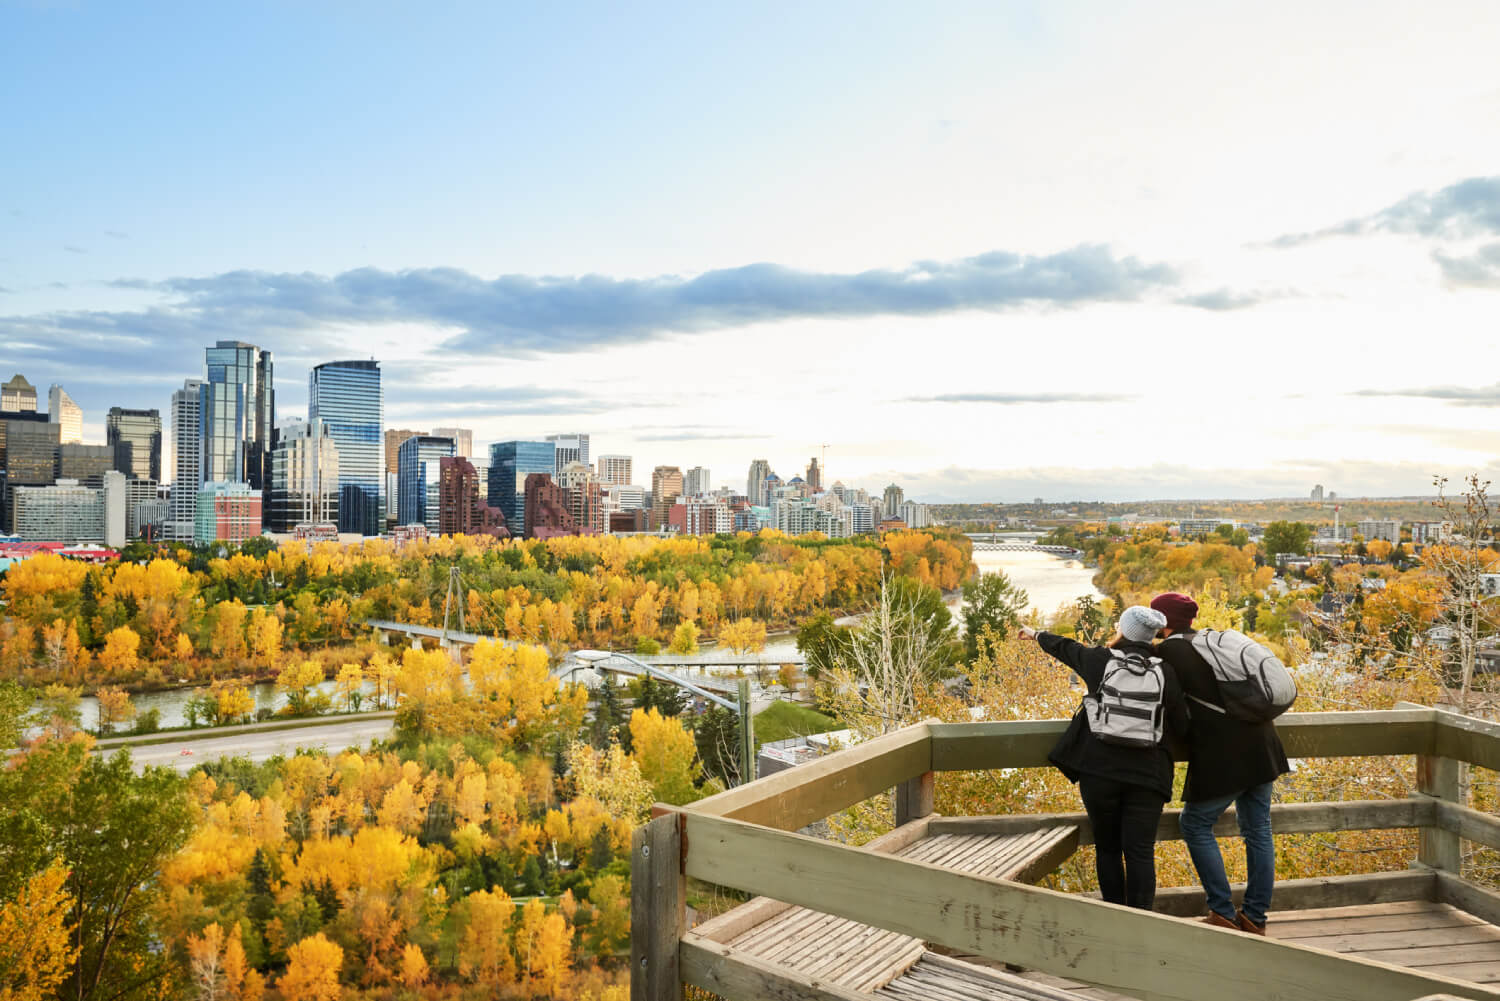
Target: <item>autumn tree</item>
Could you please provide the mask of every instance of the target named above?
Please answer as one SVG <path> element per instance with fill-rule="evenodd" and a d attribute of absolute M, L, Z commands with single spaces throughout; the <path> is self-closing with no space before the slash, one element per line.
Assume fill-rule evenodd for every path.
<path fill-rule="evenodd" d="M 116 725 L 127 721 L 135 717 L 136 709 L 125 690 L 118 687 L 107 687 L 96 690 L 96 698 L 98 706 L 98 730 L 101 735 L 113 732 Z"/>
<path fill-rule="evenodd" d="M 515 980 L 515 968 L 509 943 L 511 925 L 516 907 L 505 892 L 498 888 L 470 894 L 465 901 L 467 917 L 458 950 L 458 967 L 460 975 L 493 988 L 502 988 Z"/>
<path fill-rule="evenodd" d="M 0 1001 L 50 1001 L 79 951 L 73 943 L 68 917 L 72 901 L 65 885 L 69 870 L 55 863 L 22 883 L 15 898 L 0 904 Z"/>
<path fill-rule="evenodd" d="M 1026 591 L 1015 586 L 1005 574 L 999 571 L 980 575 L 964 584 L 962 617 L 965 655 L 970 661 L 980 656 L 980 644 L 987 631 L 993 640 L 1005 640 L 1021 623 L 1021 617 L 1030 602 Z"/>
<path fill-rule="evenodd" d="M 338 1001 L 343 997 L 339 977 L 343 962 L 343 949 L 325 936 L 322 931 L 289 947 L 287 951 L 288 966 L 277 986 L 285 998 L 303 1001 Z"/>
<path fill-rule="evenodd" d="M 140 645 L 140 636 L 128 626 L 121 625 L 107 635 L 104 647 L 98 656 L 98 664 L 110 677 L 120 677 L 134 672 L 138 664 L 138 653 Z"/>
<path fill-rule="evenodd" d="M 637 710 L 631 715 L 632 755 L 639 766 L 642 777 L 651 784 L 654 796 L 659 801 L 679 806 L 699 797 L 694 784 L 701 773 L 701 766 L 696 757 L 696 747 L 692 736 L 676 718 L 662 716 L 655 709 Z"/>
<path fill-rule="evenodd" d="M 766 628 L 765 623 L 753 619 L 745 618 L 721 627 L 719 634 L 719 642 L 735 653 L 748 652 L 756 652 L 764 649 L 766 638 Z"/>
<path fill-rule="evenodd" d="M 686 655 L 696 653 L 698 648 L 699 627 L 691 621 L 682 621 L 675 628 L 668 649 L 671 654 Z"/>
<path fill-rule="evenodd" d="M 363 698 L 364 669 L 358 664 L 347 663 L 340 666 L 335 680 L 337 695 L 347 712 L 358 712 Z"/>
<path fill-rule="evenodd" d="M 329 695 L 313 690 L 324 681 L 323 669 L 317 662 L 308 660 L 290 665 L 279 674 L 275 687 L 287 697 L 287 708 L 291 715 L 298 716 L 314 715 L 326 711 L 330 704 Z"/>
<path fill-rule="evenodd" d="M 276 671 L 281 660 L 282 650 L 283 625 L 278 617 L 258 608 L 250 617 L 247 632 L 251 655 L 257 663 L 272 671 Z"/>

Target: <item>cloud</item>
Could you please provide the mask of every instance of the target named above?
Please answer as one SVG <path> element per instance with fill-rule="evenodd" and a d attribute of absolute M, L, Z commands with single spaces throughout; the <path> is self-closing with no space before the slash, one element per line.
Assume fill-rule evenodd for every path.
<path fill-rule="evenodd" d="M 638 441 L 649 442 L 747 440 L 759 440 L 772 438 L 770 434 L 756 433 L 714 432 L 685 432 L 638 434 L 634 436 Z"/>
<path fill-rule="evenodd" d="M 75 254 L 88 254 L 89 250 L 86 248 L 69 244 L 62 247 L 64 251 Z"/>
<path fill-rule="evenodd" d="M 1489 386 L 1475 387 L 1453 386 L 1439 386 L 1405 389 L 1370 389 L 1354 391 L 1348 395 L 1363 397 L 1395 397 L 1428 399 L 1448 402 L 1458 406 L 1479 407 L 1500 407 L 1500 382 Z"/>
<path fill-rule="evenodd" d="M 124 232 L 115 230 L 104 230 L 105 235 L 118 240 L 127 240 L 130 238 L 128 234 Z"/>
<path fill-rule="evenodd" d="M 969 310 L 996 311 L 1031 306 L 1069 307 L 1102 302 L 1130 302 L 1176 286 L 1179 277 L 1170 266 L 1117 256 L 1105 246 L 1085 245 L 1050 255 L 1032 256 L 998 251 L 950 261 L 920 261 L 899 269 L 844 273 L 811 272 L 765 263 L 707 272 L 696 277 L 662 276 L 644 279 L 618 279 L 596 275 L 557 277 L 508 275 L 489 280 L 452 267 L 393 272 L 367 267 L 332 276 L 245 271 L 156 282 L 125 278 L 109 284 L 116 288 L 158 292 L 165 303 L 137 312 L 65 312 L 0 319 L 0 337 L 39 340 L 92 336 L 133 337 L 159 344 L 162 336 L 237 337 L 261 344 L 274 334 L 299 335 L 334 325 L 423 324 L 452 332 L 442 346 L 453 352 L 489 352 L 513 357 L 582 351 L 655 339 L 671 333 L 695 333 L 786 319 L 853 318 L 887 315 L 926 316 Z"/>
<path fill-rule="evenodd" d="M 929 403 L 972 403 L 1006 405 L 1074 403 L 1108 403 L 1130 401 L 1139 397 L 1129 394 L 1053 392 L 1007 393 L 1003 392 L 972 392 L 906 397 L 896 402 Z"/>
<path fill-rule="evenodd" d="M 1377 233 L 1390 233 L 1445 240 L 1466 239 L 1500 233 L 1500 176 L 1468 178 L 1434 192 L 1417 192 L 1370 215 L 1354 218 L 1326 228 L 1307 232 L 1282 235 L 1265 245 L 1274 248 L 1290 248 L 1329 238 Z"/>
<path fill-rule="evenodd" d="M 402 421 L 408 415 L 440 424 L 450 415 L 461 423 L 475 419 L 535 415 L 593 415 L 627 408 L 618 396 L 596 397 L 566 389 L 549 389 L 533 386 L 500 387 L 496 386 L 412 384 L 388 380 L 383 387 L 389 415 Z M 408 369 L 406 362 L 392 368 Z"/>
<path fill-rule="evenodd" d="M 1248 292 L 1236 292 L 1227 288 L 1221 288 L 1216 290 L 1183 296 L 1174 300 L 1175 304 L 1215 311 L 1228 311 L 1252 307 L 1260 304 L 1273 296 Z"/>
<path fill-rule="evenodd" d="M 1446 282 L 1453 286 L 1493 289 L 1500 289 L 1500 243 L 1491 243 L 1480 247 L 1467 256 L 1447 254 L 1440 250 L 1434 251 L 1433 256 Z"/>

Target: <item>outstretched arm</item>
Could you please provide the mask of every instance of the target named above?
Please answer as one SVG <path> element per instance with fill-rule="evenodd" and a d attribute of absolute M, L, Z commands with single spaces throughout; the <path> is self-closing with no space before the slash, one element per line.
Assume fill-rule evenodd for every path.
<path fill-rule="evenodd" d="M 1103 663 L 1098 654 L 1103 653 L 1107 659 L 1107 652 L 1086 646 L 1069 638 L 1046 632 L 1038 632 L 1024 626 L 1019 634 L 1024 638 L 1035 641 L 1044 652 L 1068 666 L 1085 681 L 1091 690 L 1096 689 L 1102 680 Z"/>

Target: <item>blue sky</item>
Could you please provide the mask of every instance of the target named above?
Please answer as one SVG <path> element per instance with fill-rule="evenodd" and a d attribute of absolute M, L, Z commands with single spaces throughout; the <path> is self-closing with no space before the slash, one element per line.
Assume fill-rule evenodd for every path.
<path fill-rule="evenodd" d="M 1277 495 L 1324 483 L 1344 494 L 1421 492 L 1435 473 L 1490 467 L 1498 448 L 1500 268 L 1500 8 L 1490 3 L 1377 4 L 1052 4 L 568 5 L 540 11 L 493 5 L 0 3 L 0 104 L 10 151 L 0 159 L 0 369 L 70 388 L 95 435 L 110 404 L 163 407 L 215 337 L 244 337 L 276 352 L 283 416 L 303 408 L 308 365 L 370 353 L 384 360 L 391 425 L 472 424 L 478 441 L 589 429 L 597 451 L 634 453 L 641 480 L 656 462 L 708 466 L 727 484 L 761 455 L 788 476 L 828 441 L 832 475 L 874 488 L 895 477 L 925 499 Z M 1213 432 L 1186 442 L 1161 427 Z"/>

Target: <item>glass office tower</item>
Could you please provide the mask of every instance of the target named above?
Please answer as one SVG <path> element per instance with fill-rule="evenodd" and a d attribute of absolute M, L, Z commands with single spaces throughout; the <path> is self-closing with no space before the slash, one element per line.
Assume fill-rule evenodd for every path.
<path fill-rule="evenodd" d="M 106 443 L 114 449 L 114 468 L 132 479 L 161 481 L 162 475 L 162 424 L 159 409 L 130 409 L 116 406 L 109 410 L 106 417 Z"/>
<path fill-rule="evenodd" d="M 504 515 L 512 537 L 519 538 L 525 536 L 525 479 L 530 473 L 544 473 L 551 477 L 556 473 L 556 444 L 549 441 L 509 441 L 495 443 L 490 446 L 490 457 L 488 503 L 499 508 Z"/>
<path fill-rule="evenodd" d="M 246 482 L 254 491 L 264 492 L 270 489 L 270 455 L 275 419 L 272 355 L 256 346 L 236 341 L 219 341 L 205 352 L 208 379 L 203 383 L 200 414 L 201 482 Z"/>
<path fill-rule="evenodd" d="M 438 534 L 440 527 L 441 459 L 455 456 L 455 444 L 452 438 L 422 435 L 406 439 L 398 450 L 399 513 L 401 525 L 425 524 L 431 533 Z"/>
<path fill-rule="evenodd" d="M 385 467 L 383 449 L 383 397 L 379 362 L 372 360 L 333 361 L 313 367 L 309 377 L 308 421 L 321 421 L 330 429 L 339 457 L 338 531 L 376 536 L 383 530 L 385 518 Z"/>

